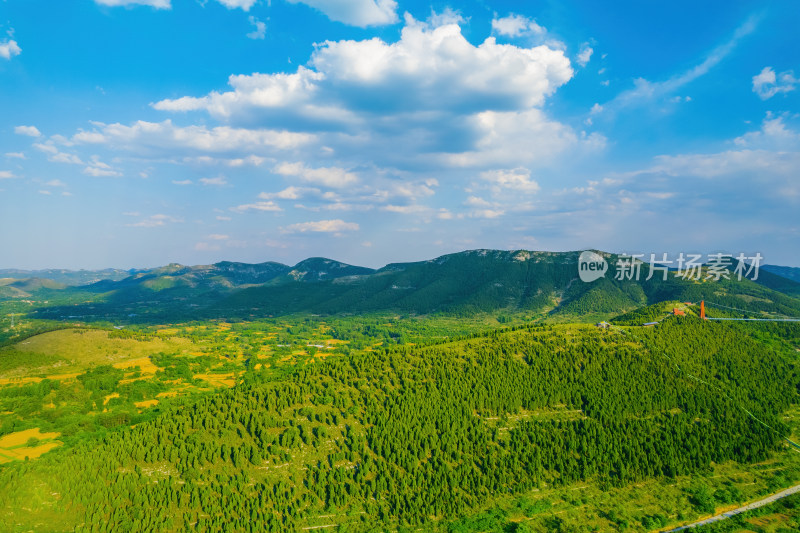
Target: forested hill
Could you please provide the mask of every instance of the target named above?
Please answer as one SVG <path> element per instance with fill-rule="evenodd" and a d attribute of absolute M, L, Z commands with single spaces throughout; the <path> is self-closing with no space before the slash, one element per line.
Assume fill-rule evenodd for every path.
<path fill-rule="evenodd" d="M 792 267 L 771 265 L 764 265 L 763 270 L 767 271 L 785 278 L 796 282 L 800 282 L 800 268 L 796 267 Z"/>
<path fill-rule="evenodd" d="M 307 367 L 280 381 L 262 382 L 259 371 L 251 369 L 241 385 L 130 428 L 110 433 L 103 441 L 52 452 L 34 462 L 12 464 L 0 469 L 0 521 L 16 530 L 81 531 L 287 531 L 339 525 L 338 531 L 414 530 L 425 525 L 442 525 L 478 510 L 495 498 L 588 481 L 607 488 L 651 479 L 705 473 L 712 463 L 763 461 L 783 446 L 787 429 L 780 415 L 795 401 L 798 378 L 790 359 L 736 326 L 678 317 L 655 330 L 636 329 L 635 336 L 583 326 L 527 327 L 425 347 L 379 352 Z M 621 530 L 613 515 L 598 514 L 600 531 Z"/>
<path fill-rule="evenodd" d="M 200 267 L 188 267 L 176 264 L 135 275 L 120 281 L 103 281 L 87 287 L 40 291 L 39 297 L 49 299 L 49 305 L 37 308 L 33 315 L 49 319 L 119 320 L 146 322 L 216 318 L 248 318 L 295 313 L 331 314 L 377 312 L 470 314 L 501 311 L 522 312 L 532 317 L 549 315 L 569 319 L 602 319 L 663 300 L 698 301 L 702 299 L 755 313 L 771 312 L 800 317 L 800 301 L 791 295 L 800 294 L 800 284 L 764 271 L 756 284 L 748 280 L 693 281 L 677 278 L 672 271 L 665 282 L 659 272 L 648 281 L 648 265 L 641 265 L 640 279 L 616 280 L 612 266 L 606 276 L 588 284 L 578 278 L 578 252 L 550 252 L 475 250 L 451 254 L 427 261 L 391 264 L 377 270 L 354 266 L 323 258 L 311 258 L 291 267 L 277 263 L 246 264 L 224 263 Z M 615 265 L 619 256 L 604 253 L 609 265 Z"/>
<path fill-rule="evenodd" d="M 205 291 L 222 291 L 255 285 L 274 284 L 296 281 L 323 281 L 345 276 L 369 274 L 374 270 L 323 258 L 309 258 L 292 267 L 276 262 L 268 262 L 252 264 L 224 261 L 210 265 L 188 266 L 175 263 L 135 274 L 122 280 L 105 280 L 80 289 L 95 292 L 118 291 L 134 293 L 138 291 L 157 293 L 171 289 L 201 293 Z"/>

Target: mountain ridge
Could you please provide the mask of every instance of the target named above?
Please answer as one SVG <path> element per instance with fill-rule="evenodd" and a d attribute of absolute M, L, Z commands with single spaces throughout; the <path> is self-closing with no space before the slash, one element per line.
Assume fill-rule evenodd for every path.
<path fill-rule="evenodd" d="M 55 299 L 58 292 L 76 299 L 86 295 L 83 305 L 53 306 L 36 311 L 43 317 L 86 316 L 118 320 L 130 315 L 142 320 L 229 318 L 247 318 L 302 313 L 330 314 L 379 312 L 472 314 L 477 312 L 518 311 L 537 316 L 601 318 L 665 300 L 696 301 L 705 299 L 756 313 L 777 312 L 800 317 L 800 284 L 767 272 L 761 272 L 757 283 L 747 280 L 694 281 L 676 277 L 674 270 L 664 281 L 659 271 L 648 281 L 649 266 L 643 262 L 639 280 L 617 279 L 611 273 L 589 284 L 578 280 L 578 251 L 558 252 L 477 249 L 443 255 L 432 259 L 403 263 L 391 263 L 377 270 L 319 257 L 309 258 L 291 266 L 273 262 L 255 264 L 226 262 L 190 267 L 174 263 L 116 281 L 105 280 L 88 286 L 46 291 Z M 598 251 L 613 266 L 621 256 Z"/>

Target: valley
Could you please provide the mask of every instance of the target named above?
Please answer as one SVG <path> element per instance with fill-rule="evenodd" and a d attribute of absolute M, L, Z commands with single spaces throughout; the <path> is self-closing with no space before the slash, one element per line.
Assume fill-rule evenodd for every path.
<path fill-rule="evenodd" d="M 15 310 L 14 329 L 6 320 L 0 350 L 0 483 L 9 488 L 0 495 L 0 520 L 14 531 L 184 531 L 666 531 L 800 484 L 800 408 L 797 401 L 800 323 L 702 321 L 692 299 L 709 298 L 712 316 L 743 316 L 732 304 L 749 316 L 784 316 L 800 309 L 791 281 L 781 282 L 785 294 L 755 282 L 690 283 L 677 278 L 652 285 L 602 280 L 591 284 L 571 283 L 570 257 L 558 256 L 526 266 L 518 253 L 465 253 L 445 260 L 358 274 L 342 266 L 343 278 L 328 280 L 318 273 L 254 280 L 253 267 L 225 268 L 230 286 L 208 302 L 203 298 L 212 283 L 195 268 L 177 267 L 95 286 L 47 287 L 0 302 L 5 311 Z M 768 515 L 770 505 L 749 513 L 766 517 L 770 531 L 796 523 L 791 507 Z M 185 302 L 198 302 L 197 310 L 186 312 Z M 123 299 L 129 308 L 113 312 Z M 293 312 L 275 312 L 280 303 Z"/>

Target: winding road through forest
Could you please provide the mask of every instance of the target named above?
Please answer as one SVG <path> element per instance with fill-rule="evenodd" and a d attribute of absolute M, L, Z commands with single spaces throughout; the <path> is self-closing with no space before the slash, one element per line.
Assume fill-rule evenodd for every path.
<path fill-rule="evenodd" d="M 715 522 L 723 520 L 744 512 L 758 508 L 771 503 L 795 493 L 800 492 L 800 485 L 796 485 L 779 492 L 771 495 L 765 498 L 715 516 L 690 524 L 666 531 L 665 533 L 670 533 L 698 527 Z"/>

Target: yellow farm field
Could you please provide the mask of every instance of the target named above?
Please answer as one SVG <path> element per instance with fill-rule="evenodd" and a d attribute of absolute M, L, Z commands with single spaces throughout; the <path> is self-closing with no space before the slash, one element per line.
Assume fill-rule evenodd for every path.
<path fill-rule="evenodd" d="M 221 386 L 232 387 L 236 384 L 234 373 L 230 372 L 231 373 L 209 374 L 195 374 L 194 377 L 205 381 L 214 386 L 221 387 Z"/>
<path fill-rule="evenodd" d="M 38 383 L 45 379 L 61 381 L 75 380 L 80 373 L 81 372 L 71 372 L 73 373 L 53 374 L 47 375 L 46 378 L 38 377 L 22 377 L 0 378 L 0 386 L 5 385 L 21 385 L 31 383 Z"/>
<path fill-rule="evenodd" d="M 26 457 L 33 459 L 37 458 L 48 451 L 61 445 L 61 442 L 52 440 L 61 435 L 55 432 L 47 433 L 43 433 L 37 428 L 12 433 L 0 438 L 0 464 L 14 460 L 22 460 Z M 31 437 L 40 440 L 49 440 L 49 442 L 40 443 L 35 446 L 25 446 Z"/>
<path fill-rule="evenodd" d="M 153 364 L 149 357 L 138 357 L 140 358 L 131 359 L 113 364 L 113 367 L 124 370 L 131 370 L 138 366 L 142 374 L 155 374 L 159 368 Z"/>

